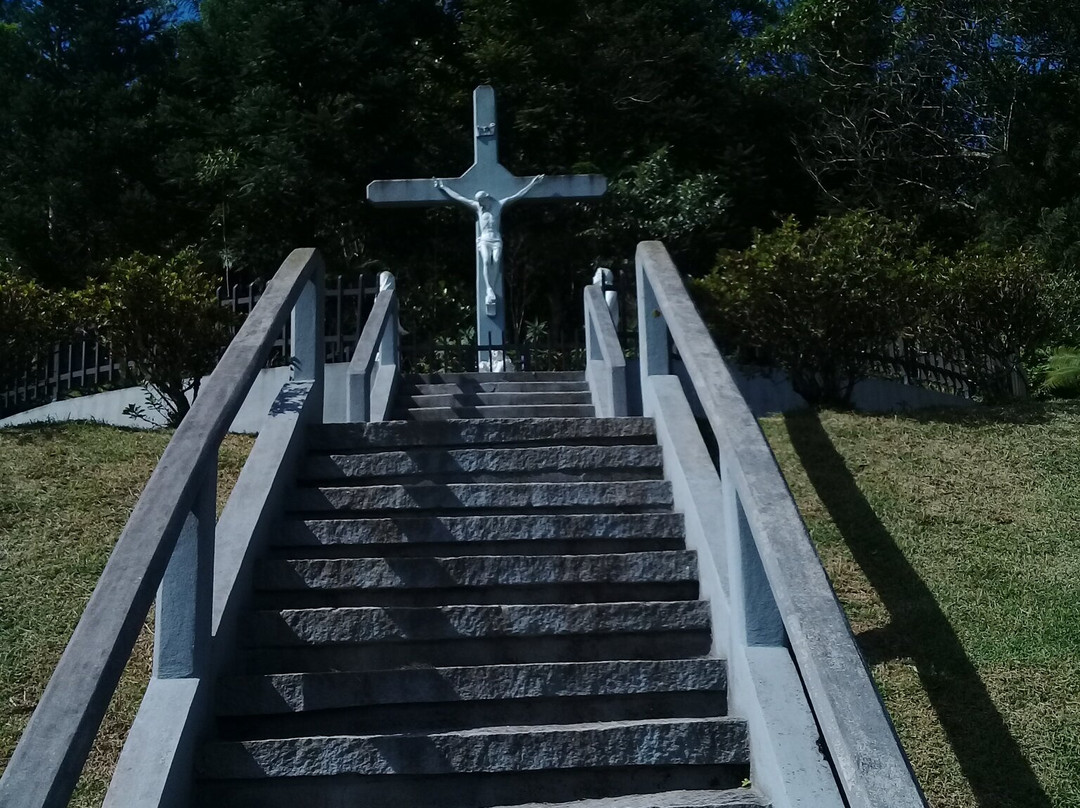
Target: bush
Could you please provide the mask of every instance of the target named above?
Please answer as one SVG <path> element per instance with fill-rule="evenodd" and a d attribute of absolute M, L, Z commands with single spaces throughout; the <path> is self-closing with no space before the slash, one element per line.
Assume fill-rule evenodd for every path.
<path fill-rule="evenodd" d="M 218 303 L 214 278 L 203 270 L 194 250 L 185 250 L 172 257 L 150 256 L 137 253 L 113 263 L 105 282 L 80 293 L 78 305 L 82 306 L 82 316 L 115 353 L 134 365 L 137 374 L 161 395 L 162 408 L 170 425 L 177 425 L 190 408 L 186 393 L 197 396 L 201 377 L 212 371 L 222 350 L 230 340 L 236 315 Z"/>
<path fill-rule="evenodd" d="M 6 364 L 18 364 L 31 359 L 61 337 L 67 330 L 63 321 L 64 308 L 60 303 L 62 295 L 50 292 L 33 281 L 21 279 L 12 268 L 0 265 L 0 322 L 3 326 L 0 330 L 0 353 Z"/>
<path fill-rule="evenodd" d="M 849 406 L 854 385 L 871 371 L 870 355 L 904 334 L 919 317 L 921 283 L 930 256 L 926 249 L 915 246 L 912 229 L 876 214 L 858 211 L 838 217 L 827 217 L 805 231 L 790 217 L 773 233 L 757 234 L 751 247 L 743 252 L 722 251 L 711 274 L 693 284 L 722 347 L 741 361 L 780 366 L 788 372 L 795 390 L 815 405 Z"/>
<path fill-rule="evenodd" d="M 882 351 L 902 335 L 926 354 L 942 356 L 963 368 L 964 375 L 986 401 L 1027 395 L 1026 369 L 1035 364 L 1039 347 L 1058 343 L 1074 330 L 1079 286 L 1066 275 L 1052 273 L 1033 250 L 998 251 L 974 244 L 947 256 L 916 243 L 912 228 L 871 213 L 859 211 L 824 219 L 804 231 L 790 218 L 775 232 L 758 236 L 747 252 L 722 252 L 713 273 L 694 284 L 719 341 L 739 361 L 779 366 L 788 372 L 795 390 L 814 405 L 849 406 L 854 384 L 871 373 Z"/>
<path fill-rule="evenodd" d="M 970 245 L 954 255 L 937 258 L 925 279 L 926 315 L 919 327 L 919 340 L 963 366 L 970 381 L 988 402 L 1026 396 L 1028 391 L 1027 370 L 1037 364 L 1037 350 L 1058 340 L 1067 323 L 1055 316 L 1061 307 L 1056 298 L 1063 294 L 1075 301 L 1077 290 L 1062 277 L 1055 276 L 1033 250 L 997 251 L 982 245 Z"/>

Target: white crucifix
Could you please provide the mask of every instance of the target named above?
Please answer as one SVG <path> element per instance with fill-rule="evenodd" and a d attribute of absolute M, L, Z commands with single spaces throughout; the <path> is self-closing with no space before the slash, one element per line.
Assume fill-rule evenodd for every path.
<path fill-rule="evenodd" d="M 503 208 L 519 200 L 598 198 L 606 191 L 606 178 L 601 175 L 539 175 L 531 177 L 516 177 L 498 162 L 494 89 L 483 84 L 474 90 L 474 162 L 466 172 L 457 178 L 382 180 L 371 182 L 367 188 L 367 197 L 374 205 L 403 207 L 442 204 L 457 204 L 471 209 L 476 217 L 476 284 L 477 344 L 503 345 L 505 340 L 506 307 L 503 285 L 501 215 Z M 500 350 L 497 356 L 481 352 L 481 369 L 502 370 L 504 366 Z"/>

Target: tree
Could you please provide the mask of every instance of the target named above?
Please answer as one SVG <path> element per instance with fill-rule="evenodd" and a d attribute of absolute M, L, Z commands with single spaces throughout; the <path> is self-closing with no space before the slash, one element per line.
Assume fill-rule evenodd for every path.
<path fill-rule="evenodd" d="M 208 260 L 232 263 L 251 277 L 269 273 L 296 243 L 320 246 L 333 270 L 357 270 L 376 254 L 389 261 L 410 250 L 409 222 L 377 215 L 365 201 L 365 186 L 377 177 L 432 175 L 447 144 L 446 126 L 464 131 L 464 121 L 447 114 L 446 74 L 452 69 L 453 18 L 430 0 L 403 0 L 391 3 L 357 3 L 344 0 L 205 0 L 200 18 L 182 28 L 180 78 L 167 100 L 168 116 L 182 137 L 165 168 L 193 213 L 184 226 L 189 238 L 206 244 Z"/>
<path fill-rule="evenodd" d="M 169 224 L 157 215 L 162 184 L 155 170 L 155 156 L 164 146 L 155 111 L 160 84 L 172 61 L 170 17 L 174 7 L 166 0 L 58 0 L 46 3 L 29 0 L 7 0 L 0 23 L 0 189 L 0 251 L 15 259 L 29 274 L 47 284 L 76 284 L 114 256 L 158 244 Z"/>
<path fill-rule="evenodd" d="M 896 216 L 917 216 L 925 233 L 944 241 L 961 241 L 975 234 L 983 192 L 1017 143 L 1018 115 L 1034 76 L 1049 66 L 1026 6 L 1001 0 L 920 0 L 900 5 L 880 0 L 797 0 L 756 40 L 754 53 L 769 56 L 782 85 L 801 112 L 802 130 L 798 138 L 801 163 L 814 179 L 827 204 L 836 211 L 861 206 Z"/>
<path fill-rule="evenodd" d="M 477 81 L 492 83 L 499 91 L 502 161 L 516 173 L 598 171 L 613 180 L 609 197 L 594 204 L 519 206 L 508 213 L 507 265 L 515 275 L 518 320 L 537 315 L 551 322 L 553 337 L 565 339 L 576 327 L 576 318 L 563 323 L 563 313 L 579 308 L 575 296 L 599 260 L 625 268 L 638 238 L 675 236 L 675 255 L 682 265 L 704 272 L 718 246 L 744 246 L 753 227 L 773 227 L 777 212 L 791 212 L 808 194 L 790 192 L 800 181 L 781 111 L 771 97 L 753 91 L 735 55 L 745 22 L 763 2 L 687 0 L 533 0 L 511 3 L 490 0 L 465 0 L 460 4 L 463 49 Z M 657 192 L 674 207 L 659 212 L 642 194 Z M 706 200 L 707 212 L 691 212 L 692 203 Z"/>

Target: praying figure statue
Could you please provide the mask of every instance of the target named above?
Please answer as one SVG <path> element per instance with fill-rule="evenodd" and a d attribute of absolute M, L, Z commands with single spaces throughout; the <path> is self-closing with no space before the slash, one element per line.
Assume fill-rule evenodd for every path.
<path fill-rule="evenodd" d="M 497 297 L 494 289 L 495 281 L 501 268 L 502 247 L 501 228 L 501 213 L 504 206 L 526 195 L 545 175 L 541 174 L 533 177 L 521 190 L 503 199 L 497 199 L 485 191 L 476 192 L 474 199 L 470 199 L 445 186 L 442 180 L 434 180 L 434 186 L 449 198 L 472 209 L 476 213 L 478 223 L 477 252 L 486 288 L 485 307 L 489 315 L 495 315 Z"/>

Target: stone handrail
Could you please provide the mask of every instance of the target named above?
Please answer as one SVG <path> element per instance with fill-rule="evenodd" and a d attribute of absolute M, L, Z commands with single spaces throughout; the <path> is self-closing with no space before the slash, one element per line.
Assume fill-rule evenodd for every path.
<path fill-rule="evenodd" d="M 397 296 L 391 280 L 389 287 L 380 291 L 365 324 L 348 369 L 347 392 L 347 413 L 349 422 L 384 421 L 393 400 L 394 388 L 398 374 L 400 347 L 400 334 Z"/>
<path fill-rule="evenodd" d="M 626 369 L 624 356 L 610 312 L 605 302 L 601 287 L 594 284 L 586 286 L 584 292 L 584 313 L 586 348 L 586 376 L 592 396 L 597 417 L 621 417 L 627 415 Z"/>
<path fill-rule="evenodd" d="M 792 657 L 847 807 L 925 808 L 926 804 L 788 488 L 760 428 L 735 383 L 665 248 L 658 242 L 642 242 L 637 250 L 638 307 L 642 386 L 654 398 L 670 386 L 650 376 L 673 380 L 669 344 L 673 342 L 718 446 L 724 527 L 711 526 L 718 544 L 728 546 L 726 568 L 721 571 L 733 620 L 728 651 L 744 657 L 766 650 Z M 797 774 L 788 793 L 800 789 Z M 806 804 L 827 804 L 813 799 Z"/>
<path fill-rule="evenodd" d="M 155 678 L 199 680 L 211 671 L 209 656 L 213 599 L 213 550 L 218 448 L 291 312 L 292 318 L 294 380 L 311 380 L 312 395 L 321 402 L 324 354 L 322 348 L 322 258 L 312 249 L 296 250 L 287 258 L 229 346 L 163 454 L 121 534 L 83 614 L 0 781 L 0 805 L 24 808 L 59 808 L 67 805 L 118 681 L 157 593 L 154 672 Z"/>

